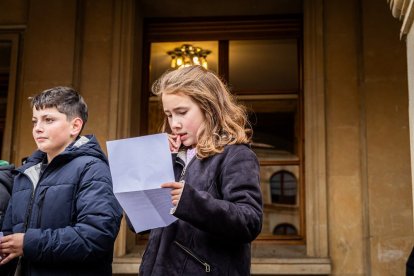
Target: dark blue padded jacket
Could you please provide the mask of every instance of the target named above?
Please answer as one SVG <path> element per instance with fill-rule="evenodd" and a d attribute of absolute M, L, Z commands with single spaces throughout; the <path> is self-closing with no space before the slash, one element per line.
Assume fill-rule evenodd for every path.
<path fill-rule="evenodd" d="M 23 275 L 112 275 L 112 263 L 114 242 L 118 232 L 122 215 L 122 210 L 113 193 L 111 176 L 107 160 L 94 136 L 82 136 L 73 144 L 66 148 L 64 152 L 55 157 L 40 175 L 42 162 L 46 157 L 44 152 L 36 151 L 23 166 L 17 169 L 13 188 L 13 192 L 3 225 L 4 234 L 17 233 L 25 233 L 24 240 L 24 256 L 20 259 Z"/>
<path fill-rule="evenodd" d="M 4 166 L 0 166 L 0 228 L 1 230 L 3 220 L 8 204 L 12 190 L 13 180 L 12 170 L 14 169 L 14 165 L 2 165 Z"/>

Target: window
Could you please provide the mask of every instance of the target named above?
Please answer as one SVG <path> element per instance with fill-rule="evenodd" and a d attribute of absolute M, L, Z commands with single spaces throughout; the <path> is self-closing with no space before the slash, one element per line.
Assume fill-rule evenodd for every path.
<path fill-rule="evenodd" d="M 303 1 L 304 23 L 304 44 L 302 48 L 299 38 L 298 57 L 299 95 L 284 94 L 280 90 L 278 95 L 265 95 L 269 98 L 288 99 L 298 99 L 296 103 L 298 118 L 298 139 L 302 139 L 296 144 L 304 147 L 297 151 L 300 158 L 293 158 L 286 154 L 280 155 L 280 161 L 273 159 L 268 162 L 265 155 L 260 156 L 262 173 L 266 173 L 266 180 L 262 182 L 263 187 L 270 187 L 269 182 L 271 175 L 280 170 L 292 171 L 297 178 L 301 225 L 305 225 L 304 215 L 306 210 L 306 228 L 298 229 L 296 237 L 301 237 L 297 243 L 294 234 L 280 235 L 273 230 L 278 226 L 266 228 L 272 239 L 252 243 L 252 275 L 272 272 L 276 274 L 282 271 L 288 274 L 313 274 L 317 266 L 320 274 L 327 275 L 332 272 L 328 251 L 328 233 L 326 167 L 326 161 L 324 80 L 320 77 L 324 75 L 323 24 L 323 2 L 319 1 Z M 271 20 L 265 16 L 259 16 L 252 18 L 230 18 L 225 20 L 221 17 L 217 18 L 193 18 L 189 20 L 177 17 L 173 19 L 144 20 L 144 29 L 137 28 L 136 35 L 141 37 L 142 33 L 143 48 L 138 44 L 135 51 L 143 58 L 134 58 L 137 67 L 142 69 L 142 83 L 140 76 L 133 76 L 142 89 L 134 89 L 141 98 L 134 101 L 140 104 L 137 118 L 141 122 L 131 122 L 131 124 L 140 128 L 134 130 L 135 135 L 143 135 L 150 132 L 148 116 L 153 114 L 149 110 L 151 102 L 156 109 L 158 105 L 150 99 L 149 80 L 150 48 L 152 43 L 186 41 L 217 41 L 220 54 L 217 71 L 228 80 L 228 62 L 226 58 L 229 40 L 267 39 L 300 37 L 302 25 L 300 16 L 292 19 L 282 17 L 277 20 Z M 121 253 L 125 252 L 131 260 L 115 259 L 114 266 L 117 271 L 127 263 L 138 262 L 145 248 L 145 235 L 136 235 L 128 230 L 123 223 L 119 248 Z M 252 100 L 249 95 L 238 95 L 248 101 Z M 279 21 L 280 28 L 273 28 L 274 21 Z M 302 88 L 307 97 L 303 102 Z M 262 101 L 262 94 L 254 97 Z M 306 152 L 306 163 L 303 158 L 303 152 Z M 131 268 L 126 268 L 122 271 L 131 272 Z M 282 262 L 273 259 L 282 257 Z M 260 20 L 260 27 L 255 27 Z M 305 201 L 308 208 L 304 209 Z M 306 184 L 306 197 L 304 196 Z M 304 238 L 306 232 L 306 244 Z M 135 265 L 133 271 L 137 271 Z M 300 174 L 293 171 L 297 170 Z"/>
<path fill-rule="evenodd" d="M 141 135 L 159 132 L 162 117 L 161 106 L 156 97 L 151 96 L 150 89 L 152 82 L 169 68 L 171 59 L 166 52 L 184 44 L 190 44 L 211 50 L 211 54 L 207 58 L 209 69 L 215 71 L 228 82 L 231 90 L 247 108 L 254 132 L 252 148 L 258 156 L 261 172 L 261 184 L 264 201 L 264 222 L 262 232 L 257 239 L 271 242 L 304 244 L 305 240 L 304 171 L 302 69 L 302 25 L 300 16 L 291 16 L 287 17 L 278 17 L 243 19 L 230 18 L 229 20 L 219 19 L 208 21 L 162 20 L 144 20 L 144 51 L 143 89 L 141 116 Z"/>
<path fill-rule="evenodd" d="M 4 40 L 0 42 L 0 145 L 4 144 L 3 143 L 3 137 L 5 129 L 5 125 L 7 106 L 7 99 L 9 82 L 10 70 L 11 53 L 12 43 L 9 41 Z M 1 147 L 0 149 L 0 155 L 1 153 Z"/>
<path fill-rule="evenodd" d="M 298 74 L 298 50 L 297 39 L 278 39 L 244 40 L 229 40 L 229 81 L 233 89 L 240 94 L 273 94 L 277 91 L 297 91 L 299 87 Z"/>
<path fill-rule="evenodd" d="M 278 204 L 295 205 L 297 196 L 297 182 L 296 178 L 292 173 L 285 171 L 281 171 L 272 175 L 270 179 L 271 199 L 272 204 Z"/>
<path fill-rule="evenodd" d="M 0 151 L 1 159 L 10 161 L 12 158 L 11 144 L 12 138 L 12 127 L 16 85 L 18 45 L 19 39 L 19 34 L 3 33 L 5 34 L 0 33 L 0 147 Z"/>
<path fill-rule="evenodd" d="M 273 233 L 275 235 L 297 235 L 297 230 L 294 225 L 287 223 L 281 223 L 274 228 Z"/>

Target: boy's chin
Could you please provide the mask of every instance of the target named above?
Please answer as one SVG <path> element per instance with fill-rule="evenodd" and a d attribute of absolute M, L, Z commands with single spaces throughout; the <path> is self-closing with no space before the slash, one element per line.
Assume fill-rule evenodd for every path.
<path fill-rule="evenodd" d="M 38 150 L 43 151 L 41 152 L 47 153 L 47 149 L 46 149 L 42 147 L 38 147 Z"/>
<path fill-rule="evenodd" d="M 43 144 L 37 144 L 37 149 L 43 152 L 47 153 L 48 151 L 48 147 Z"/>

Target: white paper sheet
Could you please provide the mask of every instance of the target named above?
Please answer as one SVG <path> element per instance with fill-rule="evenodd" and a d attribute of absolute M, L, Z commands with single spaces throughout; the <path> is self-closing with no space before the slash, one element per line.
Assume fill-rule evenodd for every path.
<path fill-rule="evenodd" d="M 150 135 L 133 138 L 110 141 L 107 142 L 108 156 L 113 183 L 114 192 L 116 197 L 123 208 L 136 232 L 139 232 L 159 227 L 167 226 L 177 219 L 170 214 L 170 210 L 173 206 L 171 202 L 170 189 L 164 188 L 159 188 L 161 184 L 174 181 L 174 175 L 171 154 L 169 149 L 168 138 L 167 134 L 164 133 L 160 134 Z"/>

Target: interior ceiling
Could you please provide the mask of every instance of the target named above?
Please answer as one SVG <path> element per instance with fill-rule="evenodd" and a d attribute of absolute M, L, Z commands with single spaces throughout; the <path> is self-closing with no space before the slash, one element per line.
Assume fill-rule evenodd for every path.
<path fill-rule="evenodd" d="M 211 70 L 217 71 L 218 55 L 218 41 L 195 41 L 197 42 L 189 41 L 180 41 L 178 42 L 169 42 L 153 43 L 151 50 L 151 82 L 158 78 L 165 70 L 165 68 L 169 68 L 171 60 L 171 57 L 166 53 L 171 50 L 177 47 L 179 47 L 183 44 L 191 44 L 194 46 L 200 47 L 204 49 L 210 50 L 212 52 L 207 57 L 208 65 Z"/>
<path fill-rule="evenodd" d="M 204 16 L 208 17 L 221 16 L 246 16 L 278 14 L 298 14 L 302 13 L 302 0 L 211 0 L 207 2 L 198 2 L 183 0 L 139 0 L 139 11 L 143 17 L 147 18 L 164 17 L 193 17 Z M 166 42 L 153 44 L 152 54 L 151 82 L 164 72 L 164 68 L 168 68 L 170 60 L 166 52 L 180 46 L 183 41 L 175 42 Z M 217 49 L 214 45 L 216 41 L 200 41 L 191 44 L 214 51 L 206 58 L 209 63 L 209 68 L 215 70 L 217 66 Z M 248 74 L 260 74 L 261 71 L 250 70 Z M 262 63 L 261 67 L 271 66 L 271 63 Z M 239 66 L 233 63 L 233 70 L 238 70 Z M 285 76 L 281 74 L 284 79 L 281 83 L 286 82 Z M 249 53 L 243 57 L 248 58 Z M 263 70 L 268 72 L 271 70 Z M 234 75 L 242 75 L 245 73 Z M 255 86 L 253 84 L 247 86 Z M 256 78 L 249 78 L 254 80 Z"/>
<path fill-rule="evenodd" d="M 177 0 L 173 1 L 169 0 L 140 0 L 139 2 L 142 14 L 145 17 L 185 17 L 208 16 L 224 16 L 247 15 L 283 14 L 293 14 L 302 13 L 302 0 L 210 0 L 206 2 L 199 2 L 184 0 Z"/>

